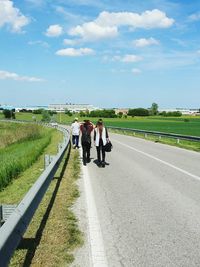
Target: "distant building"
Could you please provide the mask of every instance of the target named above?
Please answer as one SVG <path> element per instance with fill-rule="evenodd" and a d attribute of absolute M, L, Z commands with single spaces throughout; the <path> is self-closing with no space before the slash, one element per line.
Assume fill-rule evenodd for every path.
<path fill-rule="evenodd" d="M 200 115 L 200 109 L 194 109 L 180 108 L 177 108 L 173 109 L 159 109 L 159 112 L 164 112 L 162 111 L 169 112 L 176 112 L 178 111 L 182 113 L 182 115 Z"/>
<path fill-rule="evenodd" d="M 24 111 L 24 110 L 32 112 L 30 111 L 32 111 L 40 109 L 44 109 L 47 110 L 48 108 L 48 106 L 19 106 L 21 107 L 17 107 L 15 108 L 16 112 Z"/>
<path fill-rule="evenodd" d="M 48 106 L 48 110 L 55 111 L 59 113 L 61 112 L 65 112 L 65 110 L 69 110 L 71 112 L 77 113 L 81 111 L 85 112 L 86 111 L 90 111 L 88 112 L 95 110 L 99 109 L 99 108 L 92 106 L 94 105 L 86 104 L 75 104 L 68 103 L 64 104 L 51 104 Z"/>
<path fill-rule="evenodd" d="M 127 115 L 129 110 L 128 108 L 116 108 L 114 109 L 115 111 L 116 116 L 117 114 L 122 113 L 123 115 Z"/>

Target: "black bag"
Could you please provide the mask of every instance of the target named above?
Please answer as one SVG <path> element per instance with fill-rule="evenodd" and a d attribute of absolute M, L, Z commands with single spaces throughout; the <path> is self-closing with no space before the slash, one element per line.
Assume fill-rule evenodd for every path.
<path fill-rule="evenodd" d="M 111 152 L 111 151 L 113 147 L 111 142 L 110 141 L 106 143 L 105 148 L 105 152 Z"/>

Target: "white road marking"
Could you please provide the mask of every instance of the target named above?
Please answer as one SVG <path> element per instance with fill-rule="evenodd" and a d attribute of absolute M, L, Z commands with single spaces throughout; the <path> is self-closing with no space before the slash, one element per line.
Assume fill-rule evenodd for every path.
<path fill-rule="evenodd" d="M 83 174 L 84 183 L 86 198 L 88 220 L 89 240 L 91 248 L 90 251 L 91 249 L 92 266 L 97 267 L 106 267 L 108 266 L 104 248 L 102 234 L 100 224 L 98 218 L 98 216 L 94 198 L 92 189 L 89 175 L 88 171 L 88 167 L 84 166 L 83 166 L 82 170 Z"/>
<path fill-rule="evenodd" d="M 122 145 L 133 150 L 146 156 L 155 160 L 172 168 L 176 170 L 193 178 L 199 181 L 200 181 L 200 177 L 189 172 L 178 167 L 176 167 L 176 166 L 165 161 L 151 155 L 147 153 L 137 149 L 133 147 L 116 140 L 112 140 L 115 141 L 117 143 Z"/>

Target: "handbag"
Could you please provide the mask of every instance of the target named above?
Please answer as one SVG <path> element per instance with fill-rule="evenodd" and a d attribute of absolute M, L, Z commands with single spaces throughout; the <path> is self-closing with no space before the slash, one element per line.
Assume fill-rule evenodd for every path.
<path fill-rule="evenodd" d="M 105 148 L 105 152 L 111 152 L 111 151 L 113 147 L 112 143 L 110 141 L 106 143 Z"/>

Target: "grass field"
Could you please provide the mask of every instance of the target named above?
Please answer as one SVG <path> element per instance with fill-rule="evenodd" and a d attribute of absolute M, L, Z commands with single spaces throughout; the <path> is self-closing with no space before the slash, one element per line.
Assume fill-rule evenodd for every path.
<path fill-rule="evenodd" d="M 15 123 L 0 123 L 0 163 L 1 161 L 0 170 L 0 192 L 4 188 L 15 178 L 19 176 L 19 174 L 25 170 L 33 164 L 43 152 L 45 148 L 51 142 L 52 129 L 47 129 L 37 125 L 29 124 L 23 125 Z"/>
<path fill-rule="evenodd" d="M 79 178 L 80 169 L 79 152 L 73 150 L 69 157 L 67 152 L 59 168 L 46 193 L 33 218 L 25 234 L 23 241 L 17 250 L 16 250 L 9 266 L 13 267 L 24 266 L 47 266 L 51 267 L 62 266 L 69 266 L 73 259 L 73 249 L 83 243 L 82 235 L 78 228 L 77 220 L 72 211 L 71 206 L 79 195 L 78 189 L 75 181 Z M 63 137 L 61 132 L 54 130 L 52 130 L 51 141 L 48 146 L 46 146 L 43 152 L 35 162 L 28 168 L 19 174 L 17 179 L 13 179 L 11 183 L 0 192 L 0 203 L 9 204 L 18 204 L 27 192 L 35 182 L 44 169 L 44 154 L 49 154 L 53 155 L 57 153 L 57 144 L 62 141 Z M 6 146 L 7 149 L 13 146 L 14 144 Z M 70 148 L 68 150 L 70 153 Z"/>
<path fill-rule="evenodd" d="M 183 116 L 179 118 L 171 117 L 170 118 L 166 117 L 155 116 L 153 117 L 133 117 L 135 118 L 128 117 L 126 120 L 125 118 L 103 119 L 107 127 L 108 126 L 112 126 L 129 128 L 155 131 L 173 133 L 182 134 L 196 136 L 200 136 L 200 117 L 188 116 Z M 77 115 L 70 117 L 64 114 L 54 114 L 54 120 L 61 123 L 70 124 Z M 33 120 L 33 114 L 31 113 L 16 113 L 16 118 L 24 120 Z M 97 123 L 98 118 L 91 118 L 92 123 Z M 36 115 L 36 120 L 40 121 L 42 115 Z M 79 118 L 80 121 L 85 118 Z M 190 120 L 187 122 L 184 120 L 186 119 Z"/>

